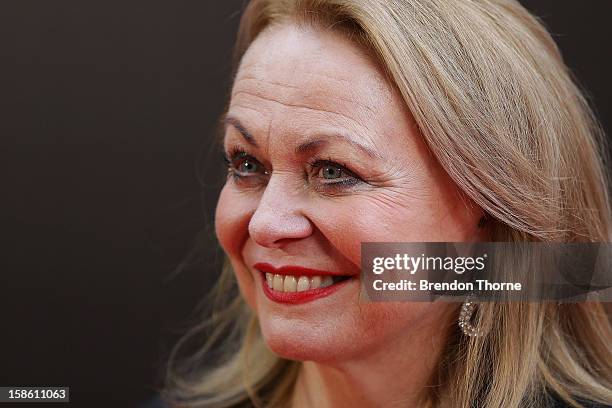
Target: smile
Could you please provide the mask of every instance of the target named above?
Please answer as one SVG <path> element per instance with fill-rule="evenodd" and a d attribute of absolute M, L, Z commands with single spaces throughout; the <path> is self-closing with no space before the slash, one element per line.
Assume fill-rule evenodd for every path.
<path fill-rule="evenodd" d="M 259 271 L 262 278 L 263 291 L 270 300 L 280 303 L 304 303 L 330 295 L 339 289 L 353 277 L 349 275 L 342 275 L 338 273 L 311 269 L 295 266 L 284 266 L 280 268 L 276 268 L 269 264 L 265 263 L 258 263 L 253 266 Z"/>

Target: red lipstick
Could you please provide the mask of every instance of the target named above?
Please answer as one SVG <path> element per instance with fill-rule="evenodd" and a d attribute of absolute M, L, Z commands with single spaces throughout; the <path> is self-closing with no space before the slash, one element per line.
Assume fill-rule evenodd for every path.
<path fill-rule="evenodd" d="M 329 286 L 306 290 L 298 292 L 284 292 L 275 290 L 269 287 L 265 275 L 266 273 L 283 275 L 289 275 L 297 277 L 302 276 L 310 277 L 315 276 L 323 276 L 350 277 L 342 273 L 319 270 L 297 266 L 284 266 L 277 268 L 267 263 L 258 263 L 253 266 L 261 272 L 263 291 L 269 299 L 277 303 L 296 304 L 304 303 L 328 296 L 335 292 L 345 285 L 350 280 L 347 279 L 336 282 Z"/>
<path fill-rule="evenodd" d="M 268 263 L 256 263 L 254 267 L 262 272 L 267 273 L 278 274 L 282 275 L 305 276 L 346 276 L 345 274 L 334 272 L 312 269 L 299 266 L 284 266 L 277 268 Z"/>

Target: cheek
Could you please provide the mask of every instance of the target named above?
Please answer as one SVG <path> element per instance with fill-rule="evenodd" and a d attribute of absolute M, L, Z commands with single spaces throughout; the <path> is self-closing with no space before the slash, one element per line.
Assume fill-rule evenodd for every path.
<path fill-rule="evenodd" d="M 434 226 L 439 215 L 432 211 L 430 206 L 414 202 L 407 204 L 399 202 L 390 205 L 386 203 L 381 205 L 382 200 L 373 193 L 371 197 L 360 197 L 353 200 L 348 200 L 342 204 L 342 211 L 335 211 L 338 204 L 331 204 L 321 203 L 318 207 L 317 214 L 327 215 L 334 213 L 333 217 L 312 215 L 312 219 L 325 236 L 336 249 L 356 265 L 361 265 L 360 255 L 362 242 L 414 242 L 434 240 Z"/>
<path fill-rule="evenodd" d="M 342 211 L 337 211 L 333 208 L 326 208 L 326 203 L 319 206 L 321 215 L 334 212 L 334 217 L 319 223 L 321 229 L 332 242 L 341 242 L 346 247 L 351 242 L 349 253 L 360 252 L 360 242 L 389 241 L 401 242 L 458 241 L 465 241 L 470 239 L 478 222 L 479 212 L 477 206 L 470 204 L 469 200 L 461 196 L 457 190 L 451 187 L 441 189 L 437 187 L 420 196 L 384 191 L 372 191 L 368 196 L 356 197 L 342 204 Z"/>
<path fill-rule="evenodd" d="M 232 190 L 231 186 L 228 181 L 221 192 L 217 205 L 215 216 L 215 229 L 218 240 L 228 257 L 235 273 L 241 294 L 249 305 L 254 309 L 255 303 L 255 288 L 252 276 L 245 265 L 242 255 L 242 249 L 248 237 L 248 224 L 254 210 L 254 200 Z"/>
<path fill-rule="evenodd" d="M 420 333 L 429 333 L 442 330 L 448 323 L 447 315 L 449 308 L 453 308 L 449 304 L 418 302 L 374 302 L 361 305 L 357 319 L 360 326 L 360 331 L 371 347 L 376 347 L 383 345 L 389 346 L 396 342 L 400 343 L 405 342 L 409 344 L 419 337 Z"/>
<path fill-rule="evenodd" d="M 227 254 L 232 258 L 240 256 L 241 249 L 248 235 L 248 224 L 255 207 L 251 200 L 234 191 L 228 182 L 221 191 L 216 209 L 215 218 L 215 231 L 220 244 Z"/>

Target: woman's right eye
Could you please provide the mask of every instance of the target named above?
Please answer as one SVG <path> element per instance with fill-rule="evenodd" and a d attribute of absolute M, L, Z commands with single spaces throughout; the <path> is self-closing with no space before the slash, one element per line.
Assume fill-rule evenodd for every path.
<path fill-rule="evenodd" d="M 260 163 L 251 157 L 246 157 L 243 159 L 238 161 L 234 168 L 235 168 L 237 172 L 241 175 L 255 174 L 259 172 L 261 167 Z"/>
<path fill-rule="evenodd" d="M 225 161 L 227 165 L 229 174 L 230 174 L 236 179 L 242 179 L 252 177 L 267 176 L 268 172 L 260 162 L 252 156 L 243 151 L 235 151 L 225 156 Z"/>

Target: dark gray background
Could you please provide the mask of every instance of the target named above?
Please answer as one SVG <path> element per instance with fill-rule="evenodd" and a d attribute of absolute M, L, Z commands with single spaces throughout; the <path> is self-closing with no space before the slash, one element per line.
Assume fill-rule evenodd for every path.
<path fill-rule="evenodd" d="M 153 392 L 163 357 L 188 321 L 187 317 L 219 270 L 218 252 L 212 234 L 212 216 L 223 173 L 220 151 L 208 151 L 228 90 L 232 45 L 243 1 L 161 1 L 5 0 L 0 5 L 0 152 L 2 268 L 1 283 L 0 385 L 70 385 L 72 406 L 86 407 L 133 406 Z M 555 35 L 571 68 L 588 92 L 606 129 L 610 129 L 610 3 L 606 1 L 563 2 L 551 0 L 531 0 L 523 3 L 542 17 Z M 204 258 L 192 257 L 180 274 L 172 273 L 199 240 Z"/>

